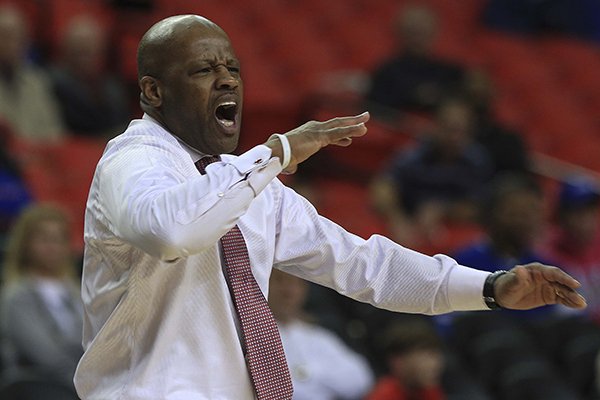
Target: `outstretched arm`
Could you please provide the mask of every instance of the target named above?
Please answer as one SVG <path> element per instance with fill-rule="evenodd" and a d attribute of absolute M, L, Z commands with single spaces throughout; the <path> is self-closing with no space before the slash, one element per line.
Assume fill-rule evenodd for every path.
<path fill-rule="evenodd" d="M 580 283 L 559 268 L 538 263 L 532 263 L 527 265 L 517 266 L 497 279 L 494 286 L 494 293 L 497 303 L 502 307 L 511 309 L 522 310 L 553 304 L 560 304 L 572 308 L 581 309 L 586 307 L 586 299 L 575 290 L 580 287 Z"/>

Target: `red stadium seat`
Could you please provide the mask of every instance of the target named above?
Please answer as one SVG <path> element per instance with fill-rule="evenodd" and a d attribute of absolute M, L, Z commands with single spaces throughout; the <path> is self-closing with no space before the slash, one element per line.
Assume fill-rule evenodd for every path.
<path fill-rule="evenodd" d="M 317 183 L 317 189 L 319 194 L 317 208 L 321 214 L 339 224 L 347 230 L 364 238 L 367 238 L 373 234 L 386 234 L 387 230 L 385 222 L 378 217 L 370 207 L 369 192 L 366 186 L 339 180 L 322 180 Z"/>
<path fill-rule="evenodd" d="M 130 82 L 137 82 L 138 77 L 137 74 L 137 48 L 142 35 L 136 34 L 124 34 L 119 40 L 118 46 L 119 62 L 119 71 L 123 79 Z"/>
<path fill-rule="evenodd" d="M 36 200 L 57 203 L 67 210 L 73 222 L 73 243 L 78 250 L 82 250 L 83 242 L 83 222 L 86 200 L 96 164 L 102 153 L 105 143 L 89 139 L 69 138 L 64 143 L 49 145 L 39 145 L 31 144 L 28 149 L 29 157 L 23 164 L 24 176 Z"/>

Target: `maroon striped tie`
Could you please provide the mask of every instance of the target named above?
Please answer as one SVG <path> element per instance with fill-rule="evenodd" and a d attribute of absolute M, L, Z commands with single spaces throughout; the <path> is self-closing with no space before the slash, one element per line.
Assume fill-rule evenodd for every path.
<path fill-rule="evenodd" d="M 220 239 L 224 261 L 226 265 L 227 280 L 240 323 L 245 346 L 247 364 L 256 393 L 259 400 L 287 400 L 292 398 L 293 389 L 290 375 L 276 322 L 265 298 L 252 273 L 248 252 L 244 238 L 238 226 L 236 225 Z M 206 156 L 196 162 L 196 166 L 203 175 L 207 165 L 220 160 L 220 156 Z"/>

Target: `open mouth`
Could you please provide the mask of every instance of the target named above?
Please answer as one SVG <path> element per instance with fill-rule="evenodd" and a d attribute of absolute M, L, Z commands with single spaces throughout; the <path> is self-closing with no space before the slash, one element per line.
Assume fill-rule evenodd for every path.
<path fill-rule="evenodd" d="M 237 112 L 238 107 L 236 102 L 229 101 L 220 104 L 215 111 L 215 116 L 218 122 L 222 125 L 227 128 L 233 127 L 235 125 Z"/>

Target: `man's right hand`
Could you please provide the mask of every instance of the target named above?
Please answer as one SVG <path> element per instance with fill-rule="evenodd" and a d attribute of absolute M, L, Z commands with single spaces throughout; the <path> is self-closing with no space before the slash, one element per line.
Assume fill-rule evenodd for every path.
<path fill-rule="evenodd" d="M 334 118 L 324 122 L 312 121 L 306 123 L 284 134 L 289 142 L 291 149 L 291 159 L 289 164 L 283 172 L 287 174 L 291 174 L 295 172 L 299 164 L 307 159 L 322 148 L 331 144 L 341 146 L 349 146 L 352 142 L 352 137 L 359 137 L 366 134 L 367 130 L 365 123 L 369 120 L 370 114 L 366 112 L 357 116 L 343 117 Z M 274 155 L 283 161 L 283 149 L 279 138 L 273 134 L 264 145 L 271 148 L 273 157 Z"/>

